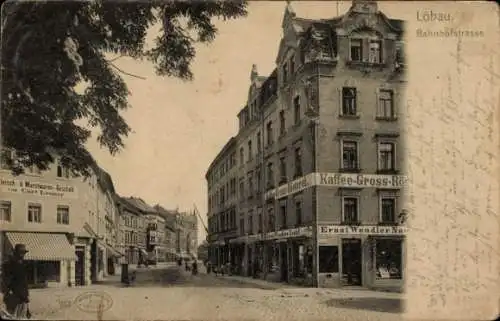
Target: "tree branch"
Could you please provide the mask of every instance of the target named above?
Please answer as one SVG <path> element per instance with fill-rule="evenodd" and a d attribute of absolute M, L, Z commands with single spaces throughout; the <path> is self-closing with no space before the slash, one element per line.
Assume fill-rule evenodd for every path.
<path fill-rule="evenodd" d="M 111 62 L 109 62 L 110 66 L 111 66 L 117 70 L 118 71 L 126 75 L 140 79 L 145 80 L 146 78 L 141 76 L 135 75 L 124 71 L 115 65 Z"/>

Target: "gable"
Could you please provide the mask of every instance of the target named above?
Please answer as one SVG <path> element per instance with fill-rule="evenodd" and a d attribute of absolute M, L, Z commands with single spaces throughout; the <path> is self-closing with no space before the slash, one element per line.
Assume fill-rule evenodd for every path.
<path fill-rule="evenodd" d="M 281 40 L 279 45 L 278 54 L 275 62 L 278 65 L 282 64 L 281 63 L 287 55 L 290 49 L 294 50 L 299 47 L 298 46 L 298 38 L 294 30 L 290 28 Z"/>
<path fill-rule="evenodd" d="M 338 35 L 343 36 L 347 36 L 354 32 L 358 33 L 361 32 L 373 32 L 382 35 L 386 36 L 390 34 L 399 34 L 399 31 L 389 24 L 389 20 L 384 18 L 383 14 L 379 13 L 373 14 L 358 14 L 360 13 L 349 12 L 336 27 L 337 27 L 336 31 Z"/>

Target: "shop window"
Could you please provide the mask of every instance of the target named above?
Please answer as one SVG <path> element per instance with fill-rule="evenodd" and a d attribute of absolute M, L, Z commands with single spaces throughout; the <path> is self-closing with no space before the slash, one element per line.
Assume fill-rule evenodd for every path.
<path fill-rule="evenodd" d="M 385 239 L 383 240 L 376 240 L 376 277 L 379 279 L 402 279 L 402 240 Z"/>
<path fill-rule="evenodd" d="M 319 273 L 338 273 L 339 269 L 338 246 L 319 246 Z"/>

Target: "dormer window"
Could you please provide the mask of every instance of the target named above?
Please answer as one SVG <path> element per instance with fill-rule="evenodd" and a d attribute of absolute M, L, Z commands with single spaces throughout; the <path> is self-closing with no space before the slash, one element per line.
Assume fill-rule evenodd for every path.
<path fill-rule="evenodd" d="M 362 61 L 362 40 L 360 39 L 351 39 L 351 48 L 350 46 L 351 61 Z"/>

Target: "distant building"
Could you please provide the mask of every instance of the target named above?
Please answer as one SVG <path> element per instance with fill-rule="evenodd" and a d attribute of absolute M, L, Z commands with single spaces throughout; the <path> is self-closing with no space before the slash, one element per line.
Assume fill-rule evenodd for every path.
<path fill-rule="evenodd" d="M 164 232 L 163 245 L 165 252 L 165 260 L 168 262 L 174 262 L 177 257 L 177 245 L 176 247 L 177 240 L 177 236 L 176 217 L 177 213 L 176 211 L 168 210 L 159 205 L 155 205 L 155 208 L 158 212 L 164 219 L 165 223 L 163 227 Z"/>
<path fill-rule="evenodd" d="M 118 197 L 117 201 L 120 217 L 120 221 L 121 239 L 119 245 L 119 250 L 125 255 L 122 259 L 122 263 L 133 264 L 138 264 L 140 259 L 147 257 L 146 246 L 146 219 L 142 214 L 139 208 L 136 207 L 135 204 L 130 203 L 128 199 L 124 197 Z"/>

